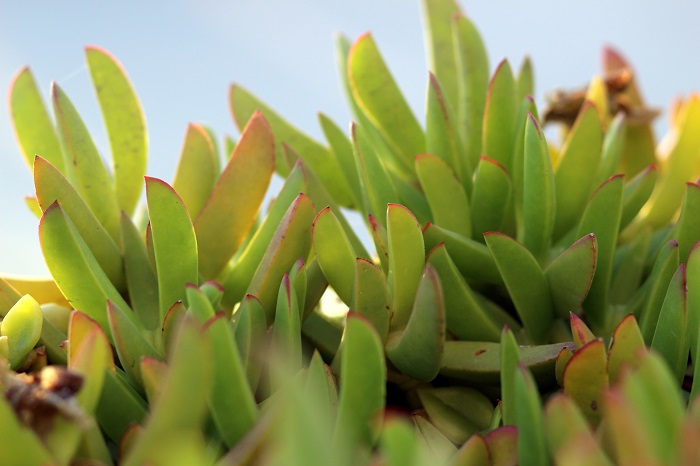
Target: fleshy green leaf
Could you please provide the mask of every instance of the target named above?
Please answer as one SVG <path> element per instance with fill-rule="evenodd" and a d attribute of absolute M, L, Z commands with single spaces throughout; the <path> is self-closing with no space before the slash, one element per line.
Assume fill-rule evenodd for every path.
<path fill-rule="evenodd" d="M 29 295 L 25 295 L 9 310 L 0 323 L 0 336 L 7 337 L 9 352 L 8 359 L 12 369 L 18 370 L 28 353 L 37 343 L 41 335 L 43 321 L 43 317 L 41 309 L 38 303 Z"/>
<path fill-rule="evenodd" d="M 571 331 L 575 347 L 577 350 L 584 346 L 588 343 L 596 339 L 595 335 L 591 331 L 585 323 L 579 317 L 572 313 L 570 316 L 570 323 Z"/>
<path fill-rule="evenodd" d="M 280 282 L 283 276 L 300 257 L 307 257 L 311 246 L 311 227 L 316 211 L 309 197 L 300 193 L 295 200 L 288 208 L 268 246 L 250 282 L 246 293 L 258 297 L 265 311 L 268 322 L 272 322 L 275 311 L 275 305 Z M 223 304 L 227 303 L 225 294 Z"/>
<path fill-rule="evenodd" d="M 618 381 L 624 368 L 636 368 L 639 364 L 639 352 L 646 348 L 639 328 L 633 315 L 627 315 L 618 325 L 613 333 L 608 353 L 608 373 L 611 383 Z"/>
<path fill-rule="evenodd" d="M 185 321 L 181 327 L 169 359 L 170 366 L 159 396 L 152 405 L 150 415 L 141 434 L 136 439 L 127 457 L 122 459 L 122 464 L 129 466 L 146 464 L 163 458 L 163 453 L 168 450 L 181 451 L 188 445 L 197 446 L 200 452 L 204 446 L 199 429 L 205 418 L 207 403 L 207 397 L 212 385 L 212 367 L 208 342 L 199 331 L 199 326 L 190 321 Z M 174 438 L 185 445 L 173 445 Z"/>
<path fill-rule="evenodd" d="M 130 218 L 123 212 L 121 220 L 122 233 L 121 238 L 124 249 L 124 267 L 131 306 L 143 327 L 149 330 L 155 330 L 163 323 L 159 311 L 158 284 L 155 272 L 151 266 L 144 241 Z"/>
<path fill-rule="evenodd" d="M 700 217 L 698 214 L 700 211 L 700 184 L 690 182 L 686 184 L 685 194 L 679 218 L 675 225 L 671 235 L 678 243 L 679 249 L 679 256 L 681 261 L 685 261 L 691 248 L 700 238 Z"/>
<path fill-rule="evenodd" d="M 512 185 L 516 230 L 519 237 L 522 237 L 524 226 L 524 181 L 526 137 L 526 131 L 529 125 L 531 115 L 538 119 L 537 107 L 532 97 L 527 97 L 521 101 L 516 124 L 516 135 L 513 159 L 513 165 L 510 173 Z"/>
<path fill-rule="evenodd" d="M 458 90 L 459 86 L 458 71 L 458 61 L 456 53 L 457 46 L 453 33 L 453 20 L 461 11 L 459 6 L 455 0 L 439 1 L 429 1 L 425 0 L 421 2 L 425 19 L 425 30 L 427 57 L 430 69 L 440 81 L 444 90 L 446 100 L 452 105 L 458 101 Z"/>
<path fill-rule="evenodd" d="M 389 270 L 387 281 L 392 301 L 391 307 L 392 313 L 391 329 L 404 327 L 408 321 L 422 274 L 425 262 L 425 253 L 421 229 L 415 217 L 406 207 L 396 204 L 389 204 L 386 211 L 389 263 Z"/>
<path fill-rule="evenodd" d="M 301 369 L 302 365 L 301 338 L 301 325 L 297 300 L 295 291 L 290 282 L 288 274 L 286 272 L 282 278 L 278 293 L 273 331 L 273 335 L 275 354 L 285 366 L 285 370 L 294 373 Z"/>
<path fill-rule="evenodd" d="M 464 168 L 476 166 L 482 151 L 482 123 L 486 101 L 490 70 L 487 53 L 480 34 L 472 22 L 463 15 L 456 15 L 453 20 L 453 37 L 455 42 L 457 65 L 457 76 L 459 128 L 463 128 L 462 138 L 465 145 L 465 159 L 462 172 L 464 176 L 472 176 Z"/>
<path fill-rule="evenodd" d="M 99 221 L 109 233 L 114 241 L 119 245 L 119 221 L 120 209 L 110 176 L 88 131 L 77 111 L 67 96 L 57 84 L 53 82 L 51 90 L 54 112 L 61 144 L 64 154 L 64 166 L 66 178 L 73 184 Z"/>
<path fill-rule="evenodd" d="M 613 455 L 620 464 L 643 464 L 655 456 L 653 449 L 654 443 L 650 437 L 645 425 L 641 422 L 632 404 L 622 393 L 621 389 L 613 388 L 605 393 L 604 397 L 607 427 L 613 448 Z"/>
<path fill-rule="evenodd" d="M 230 108 L 237 126 L 242 130 L 256 111 L 261 111 L 275 136 L 276 158 L 276 172 L 282 176 L 286 177 L 292 167 L 287 165 L 282 151 L 282 144 L 286 143 L 297 153 L 306 165 L 312 169 L 327 188 L 335 201 L 344 206 L 351 205 L 351 199 L 350 189 L 342 173 L 341 166 L 329 150 L 290 124 L 268 106 L 241 86 L 235 84 L 230 87 L 229 94 Z"/>
<path fill-rule="evenodd" d="M 344 302 L 349 305 L 353 299 L 354 278 L 353 274 L 355 261 L 357 257 L 340 223 L 330 208 L 326 207 L 320 211 L 314 220 L 312 230 L 314 250 L 319 264 L 330 285 Z"/>
<path fill-rule="evenodd" d="M 554 223 L 556 208 L 555 186 L 550 157 L 544 135 L 535 117 L 528 113 L 525 134 L 525 143 L 523 181 L 523 226 L 521 242 L 535 257 L 540 257 L 546 252 L 550 244 Z"/>
<path fill-rule="evenodd" d="M 501 368 L 501 349 L 499 343 L 488 342 L 446 341 L 439 374 L 458 379 L 487 384 L 499 384 Z M 541 387 L 553 385 L 555 381 L 554 372 L 555 362 L 562 348 L 574 349 L 573 344 L 569 342 L 535 346 L 520 346 L 521 362 L 525 364 L 532 372 Z"/>
<path fill-rule="evenodd" d="M 639 173 L 625 184 L 623 199 L 623 207 L 621 219 L 620 228 L 623 229 L 633 220 L 652 195 L 658 176 L 658 171 L 655 165 L 651 165 Z"/>
<path fill-rule="evenodd" d="M 464 189 L 447 163 L 434 155 L 422 154 L 415 157 L 415 169 L 422 188 L 430 207 L 433 223 L 467 237 L 471 236 L 471 223 L 469 201 Z"/>
<path fill-rule="evenodd" d="M 617 172 L 622 155 L 626 137 L 627 123 L 624 113 L 620 112 L 612 121 L 606 130 L 601 153 L 601 160 L 595 185 L 600 185 Z"/>
<path fill-rule="evenodd" d="M 610 303 L 614 305 L 623 304 L 627 303 L 638 289 L 644 277 L 646 259 L 650 248 L 650 232 L 648 227 L 639 231 L 636 236 L 627 244 L 617 249 L 616 253 L 613 278 L 610 286 L 609 299 Z"/>
<path fill-rule="evenodd" d="M 693 361 L 697 361 L 700 354 L 700 291 L 695 284 L 698 283 L 700 271 L 700 244 L 696 243 L 690 251 L 686 268 L 686 278 L 689 285 L 686 294 L 688 316 L 689 334 L 691 357 Z M 700 389 L 700 371 L 700 364 L 694 364 L 694 373 L 691 400 L 696 398 L 694 396 Z"/>
<path fill-rule="evenodd" d="M 96 417 L 102 429 L 113 442 L 118 442 L 130 425 L 141 424 L 146 417 L 148 412 L 146 404 L 141 397 L 130 384 L 126 381 L 126 377 L 120 369 L 116 369 L 115 373 L 107 370 L 103 384 L 103 388 L 96 411 Z"/>
<path fill-rule="evenodd" d="M 179 327 L 181 321 L 187 313 L 188 309 L 182 301 L 178 301 L 173 304 L 166 314 L 165 318 L 163 319 L 161 335 L 162 339 L 162 346 L 165 350 L 166 354 L 169 352 L 174 340 L 176 332 Z"/>
<path fill-rule="evenodd" d="M 262 370 L 263 358 L 260 357 L 266 350 L 264 343 L 264 339 L 267 329 L 267 325 L 265 313 L 259 301 L 254 296 L 248 295 L 244 299 L 236 312 L 233 316 L 234 336 L 234 340 L 237 345 L 240 358 L 245 369 L 248 382 L 253 392 L 257 387 Z"/>
<path fill-rule="evenodd" d="M 77 395 L 78 404 L 88 413 L 93 414 L 100 399 L 106 372 L 114 370 L 111 348 L 105 333 L 94 320 L 79 312 L 74 312 L 71 317 L 69 332 L 69 353 L 68 366 L 70 370 L 74 371 L 82 376 L 84 383 Z"/>
<path fill-rule="evenodd" d="M 564 317 L 570 312 L 576 313 L 580 312 L 581 306 L 586 297 L 589 290 L 595 273 L 597 260 L 597 245 L 595 235 L 589 233 L 577 241 L 550 263 L 544 271 L 545 276 L 548 282 L 554 310 L 560 316 Z"/>
<path fill-rule="evenodd" d="M 9 97 L 9 107 L 15 133 L 26 162 L 31 170 L 33 166 L 34 160 L 37 154 L 46 159 L 60 171 L 65 173 L 62 149 L 55 128 L 44 103 L 32 72 L 28 67 L 22 67 L 14 77 L 10 86 Z"/>
<path fill-rule="evenodd" d="M 515 416 L 518 429 L 518 453 L 519 465 L 526 466 L 545 466 L 550 464 L 544 432 L 544 425 L 541 401 L 537 386 L 532 375 L 525 366 L 519 365 L 515 372 L 514 385 L 514 398 L 518 406 Z"/>
<path fill-rule="evenodd" d="M 454 106 L 455 100 L 446 100 L 436 77 L 430 72 L 426 114 L 426 148 L 427 152 L 441 159 L 446 163 L 467 192 L 471 191 L 471 174 L 473 170 L 469 163 L 469 159 L 463 156 L 462 139 L 457 127 L 457 118 Z"/>
<path fill-rule="evenodd" d="M 516 98 L 517 91 L 511 67 L 507 60 L 503 60 L 497 67 L 489 83 L 484 111 L 483 134 L 483 147 L 482 154 L 500 163 L 508 173 L 511 170 L 515 139 L 517 113 L 520 102 Z"/>
<path fill-rule="evenodd" d="M 379 52 L 374 40 L 370 34 L 364 34 L 357 39 L 350 50 L 348 60 L 348 74 L 351 91 L 358 104 L 365 112 L 379 130 L 398 158 L 405 167 L 412 171 L 412 162 L 415 155 L 425 152 L 425 135 L 416 118 L 395 82 Z"/>
<path fill-rule="evenodd" d="M 217 180 L 218 174 L 218 165 L 214 145 L 206 129 L 199 125 L 190 124 L 187 129 L 176 172 L 172 183 L 173 187 L 183 200 L 191 218 L 196 218 L 205 204 Z"/>
<path fill-rule="evenodd" d="M 415 439 L 414 428 L 407 421 L 400 417 L 395 416 L 387 418 L 382 430 L 380 440 L 381 455 L 385 462 L 386 466 L 415 466 L 419 459 L 419 449 Z"/>
<path fill-rule="evenodd" d="M 315 348 L 319 351 L 325 360 L 331 360 L 336 356 L 341 340 L 343 332 L 343 324 L 336 318 L 331 317 L 324 314 L 317 309 L 313 309 L 306 317 L 302 325 L 302 334 L 306 340 L 312 343 Z"/>
<path fill-rule="evenodd" d="M 342 343 L 339 396 L 334 439 L 334 445 L 343 442 L 349 446 L 369 447 L 375 440 L 371 425 L 376 415 L 380 415 L 385 405 L 386 381 L 386 370 L 384 353 L 380 339 L 372 325 L 359 315 L 351 312 L 348 317 Z"/>
<path fill-rule="evenodd" d="M 623 175 L 615 175 L 598 188 L 589 202 L 579 224 L 577 232 L 578 237 L 591 233 L 595 235 L 597 243 L 597 254 L 596 271 L 587 297 L 583 305 L 594 331 L 607 325 L 605 321 L 607 315 L 608 297 L 609 286 L 622 209 L 623 183 Z"/>
<path fill-rule="evenodd" d="M 476 239 L 481 239 L 483 234 L 490 231 L 501 231 L 507 216 L 511 208 L 512 183 L 509 175 L 505 169 L 498 161 L 482 156 L 477 167 L 471 199 L 471 220 L 473 235 Z M 449 201 L 445 204 L 455 208 Z"/>
<path fill-rule="evenodd" d="M 58 202 L 66 215 L 69 217 L 100 265 L 116 288 L 122 291 L 125 287 L 125 280 L 122 257 L 117 244 L 94 215 L 85 201 L 59 170 L 44 158 L 37 156 L 34 162 L 34 180 L 36 189 L 37 199 L 42 211 L 46 210 L 52 203 Z"/>
<path fill-rule="evenodd" d="M 213 359 L 214 373 L 211 392 L 209 400 L 212 416 L 225 444 L 231 449 L 252 427 L 258 417 L 258 410 L 241 361 L 238 350 L 224 314 L 220 313 L 208 321 L 203 328 L 203 335 L 211 342 Z"/>
<path fill-rule="evenodd" d="M 245 128 L 227 165 L 202 210 L 194 222 L 199 252 L 200 271 L 205 279 L 216 278 L 241 244 L 250 229 L 259 210 L 273 172 L 274 160 L 274 149 L 271 129 L 261 113 L 255 113 Z"/>
<path fill-rule="evenodd" d="M 121 64 L 105 50 L 94 46 L 88 46 L 85 50 L 88 67 L 102 112 L 110 143 L 112 156 L 114 179 L 114 187 L 120 210 L 133 214 L 141 195 L 143 178 L 146 172 L 148 144 L 145 118 L 138 98 Z"/>
<path fill-rule="evenodd" d="M 140 372 L 140 361 L 143 356 L 162 358 L 159 353 L 144 337 L 141 330 L 135 322 L 133 316 L 120 308 L 114 303 L 107 301 L 107 312 L 110 328 L 113 338 L 115 347 L 122 367 L 129 376 L 135 381 L 142 385 L 142 380 Z"/>
<path fill-rule="evenodd" d="M 431 265 L 426 265 L 424 273 L 418 285 L 414 303 L 408 320 L 405 326 L 393 327 L 386 342 L 386 349 L 387 355 L 394 365 L 405 374 L 417 380 L 426 382 L 434 379 L 440 368 L 446 330 L 444 304 L 441 285 L 437 274 Z"/>
<path fill-rule="evenodd" d="M 596 339 L 589 342 L 582 347 L 576 350 L 566 366 L 563 375 L 563 384 L 564 392 L 573 399 L 583 414 L 592 425 L 597 425 L 602 417 L 602 396 L 608 386 L 607 357 L 603 340 Z"/>
<path fill-rule="evenodd" d="M 515 414 L 518 407 L 516 396 L 515 378 L 521 358 L 519 349 L 513 333 L 508 327 L 504 327 L 501 333 L 500 343 L 501 393 L 501 405 L 503 421 L 503 425 L 516 425 L 517 419 Z"/>
<path fill-rule="evenodd" d="M 454 457 L 452 465 L 455 466 L 477 466 L 491 464 L 490 461 L 488 447 L 483 436 L 478 433 L 471 436 L 460 448 Z"/>
<path fill-rule="evenodd" d="M 315 174 L 310 168 L 304 165 L 304 172 L 306 184 L 306 191 L 304 191 L 311 199 L 315 206 L 329 206 L 340 223 L 350 243 L 358 255 L 362 257 L 369 257 L 369 253 L 366 251 L 365 247 L 346 218 L 340 206 L 330 195 L 328 191 Z M 286 155 L 292 149 L 285 144 L 284 147 Z"/>
<path fill-rule="evenodd" d="M 531 60 L 529 56 L 525 56 L 519 70 L 516 78 L 517 88 L 517 97 L 518 101 L 521 101 L 527 97 L 534 95 L 534 72 Z"/>
<path fill-rule="evenodd" d="M 198 283 L 197 253 L 198 247 L 193 226 L 184 204 L 175 191 L 165 182 L 156 178 L 146 177 L 146 191 L 158 282 L 161 321 L 175 302 L 185 300 L 185 284 L 190 283 Z"/>
<path fill-rule="evenodd" d="M 355 271 L 353 292 L 350 308 L 354 311 L 366 317 L 374 326 L 382 342 L 386 340 L 389 330 L 390 320 L 391 316 L 389 290 L 383 273 L 378 267 L 368 260 L 361 258 L 357 258 L 355 262 Z"/>
<path fill-rule="evenodd" d="M 352 143 L 337 125 L 325 115 L 320 113 L 318 118 L 324 134 L 347 182 L 350 189 L 353 204 L 356 209 L 360 209 L 362 205 L 362 190 L 358 171 L 353 152 Z"/>
<path fill-rule="evenodd" d="M 265 218 L 241 253 L 236 258 L 234 264 L 222 272 L 220 281 L 226 291 L 224 300 L 227 305 L 239 301 L 243 298 L 246 288 L 254 274 L 256 269 L 272 239 L 286 211 L 300 193 L 307 191 L 304 170 L 302 164 L 297 164 L 289 175 L 276 197 L 275 201 L 269 208 Z"/>
<path fill-rule="evenodd" d="M 483 283 L 501 283 L 502 279 L 495 262 L 489 250 L 484 244 L 429 223 L 423 230 L 425 246 L 429 251 L 440 243 L 444 243 L 448 253 L 463 276 L 468 279 Z"/>
<path fill-rule="evenodd" d="M 488 309 L 460 274 L 459 271 L 447 252 L 445 245 L 441 243 L 430 251 L 426 261 L 435 268 L 442 284 L 445 305 L 446 323 L 448 330 L 463 340 L 472 341 L 499 341 L 501 329 L 498 321 L 489 313 Z"/>
<path fill-rule="evenodd" d="M 687 295 L 688 285 L 686 279 L 686 265 L 682 262 L 668 285 L 668 290 L 661 309 L 651 345 L 653 349 L 663 356 L 676 377 L 676 381 L 680 384 L 683 380 L 687 368 L 690 343 L 689 317 L 687 303 Z"/>
<path fill-rule="evenodd" d="M 361 183 L 363 188 L 365 212 L 384 223 L 384 214 L 387 204 L 399 202 L 399 196 L 393 183 L 374 147 L 370 143 L 361 127 L 351 123 L 351 132 L 356 163 L 360 174 Z"/>
<path fill-rule="evenodd" d="M 520 318 L 526 331 L 532 340 L 537 343 L 543 343 L 547 341 L 553 318 L 553 307 L 547 280 L 533 255 L 522 245 L 505 235 L 498 233 L 487 233 L 485 237 L 486 243 L 492 254 Z"/>
<path fill-rule="evenodd" d="M 578 464 L 595 464 L 603 466 L 612 466 L 612 463 L 598 443 L 587 421 L 571 398 L 563 394 L 556 394 L 547 401 L 544 410 L 544 424 L 550 452 L 557 464 L 572 464 L 576 461 L 582 461 Z"/>
<path fill-rule="evenodd" d="M 640 312 L 640 328 L 646 344 L 650 346 L 655 331 L 661 309 L 670 283 L 679 265 L 678 243 L 673 240 L 666 243 L 659 253 L 650 274 L 645 283 L 645 302 L 644 306 Z"/>
<path fill-rule="evenodd" d="M 112 301 L 122 309 L 129 309 L 127 304 L 109 280 L 71 221 L 65 214 L 58 203 L 54 203 L 45 210 L 39 226 L 39 235 L 43 254 L 49 269 L 64 296 L 70 301 L 72 307 L 85 313 L 98 322 L 106 331 L 109 327 L 106 311 L 107 300 Z M 110 339 L 112 334 L 107 334 Z"/>
<path fill-rule="evenodd" d="M 584 210 L 594 187 L 593 183 L 596 176 L 601 155 L 603 134 L 600 120 L 596 107 L 591 104 L 584 104 L 564 144 L 554 175 L 556 198 L 556 210 L 553 236 L 555 241 L 576 225 Z"/>
<path fill-rule="evenodd" d="M 686 410 L 686 403 L 682 393 L 678 388 L 677 380 L 672 372 L 672 368 L 667 365 L 658 353 L 650 352 L 640 356 L 641 360 L 637 371 L 629 375 L 622 383 L 622 389 L 637 417 L 637 421 L 647 432 L 650 443 L 654 448 L 654 456 L 659 463 L 671 464 L 676 453 L 678 435 Z"/>

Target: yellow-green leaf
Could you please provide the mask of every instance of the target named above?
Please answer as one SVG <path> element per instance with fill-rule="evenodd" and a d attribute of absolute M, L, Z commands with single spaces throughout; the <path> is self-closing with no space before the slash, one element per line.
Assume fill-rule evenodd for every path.
<path fill-rule="evenodd" d="M 191 124 L 188 126 L 172 186 L 184 201 L 191 218 L 196 218 L 209 197 L 218 177 L 218 166 L 214 145 L 207 131 L 201 125 Z"/>
<path fill-rule="evenodd" d="M 32 72 L 28 67 L 22 67 L 14 77 L 10 86 L 9 99 L 10 112 L 15 132 L 26 163 L 32 170 L 35 156 L 39 155 L 48 160 L 60 171 L 65 173 L 62 149 L 53 123 L 44 103 Z"/>
<path fill-rule="evenodd" d="M 88 46 L 85 50 L 88 66 L 102 112 L 110 143 L 114 178 L 114 187 L 120 210 L 133 214 L 140 197 L 147 166 L 148 139 L 144 114 L 137 96 L 121 64 L 105 50 L 94 46 Z"/>
<path fill-rule="evenodd" d="M 371 35 L 367 33 L 357 39 L 350 50 L 348 60 L 348 73 L 351 90 L 355 99 L 382 134 L 403 165 L 411 171 L 413 158 L 419 154 L 425 152 L 425 135 L 421 127 L 390 73 Z"/>
<path fill-rule="evenodd" d="M 274 169 L 274 148 L 271 128 L 261 113 L 257 111 L 246 126 L 227 165 L 203 208 L 194 222 L 199 253 L 200 272 L 206 280 L 216 278 L 239 247 L 250 229 L 259 210 Z"/>

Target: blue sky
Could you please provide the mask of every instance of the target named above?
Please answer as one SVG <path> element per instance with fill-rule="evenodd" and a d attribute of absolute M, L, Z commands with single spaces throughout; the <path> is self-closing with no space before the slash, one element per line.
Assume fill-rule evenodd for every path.
<path fill-rule="evenodd" d="M 112 52 L 124 64 L 142 101 L 147 119 L 150 138 L 149 174 L 171 181 L 187 123 L 205 121 L 218 133 L 236 134 L 226 101 L 227 88 L 233 81 L 244 85 L 312 136 L 321 138 L 315 115 L 321 111 L 346 128 L 350 118 L 340 89 L 333 50 L 333 35 L 341 31 L 352 38 L 371 30 L 401 89 L 420 118 L 423 113 L 427 75 L 419 0 L 286 0 L 228 1 L 213 0 L 160 2 L 43 2 L 40 11 L 21 2 L 0 1 L 0 84 L 4 99 L 13 74 L 23 65 L 30 65 L 42 89 L 48 90 L 51 79 L 57 80 L 80 111 L 102 152 L 108 153 L 106 138 L 83 58 L 84 45 L 98 45 Z M 537 102 L 542 102 L 544 91 L 557 87 L 578 87 L 599 70 L 600 48 L 605 44 L 615 45 L 634 63 L 645 97 L 653 106 L 666 107 L 672 98 L 700 89 L 700 61 L 697 57 L 700 46 L 700 1 L 643 2 L 594 0 L 585 2 L 537 0 L 528 2 L 462 1 L 463 10 L 473 19 L 485 40 L 493 66 L 506 57 L 517 67 L 525 53 L 531 56 L 535 65 Z M 19 154 L 5 103 L 0 120 L 0 273 L 27 274 L 45 273 L 36 233 L 37 220 L 24 207 L 23 197 L 34 193 L 31 177 Z M 665 120 L 656 125 L 665 129 Z"/>

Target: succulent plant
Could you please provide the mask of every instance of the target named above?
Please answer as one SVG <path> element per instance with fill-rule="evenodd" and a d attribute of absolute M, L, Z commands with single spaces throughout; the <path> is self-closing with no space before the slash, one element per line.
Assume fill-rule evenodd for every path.
<path fill-rule="evenodd" d="M 354 116 L 348 135 L 326 116 L 319 116 L 327 146 L 306 136 L 245 89 L 234 84 L 228 93 L 233 117 L 241 132 L 235 144 L 228 138 L 223 161 L 214 132 L 198 124 L 188 126 L 173 183 L 146 176 L 147 131 L 139 101 L 120 63 L 105 50 L 88 46 L 86 56 L 110 142 L 112 168 L 106 167 L 76 109 L 58 85 L 51 85 L 52 122 L 29 68 L 19 71 L 10 91 L 10 107 L 21 150 L 35 178 L 36 196 L 26 202 L 39 219 L 39 236 L 51 279 L 0 278 L 0 388 L 0 421 L 10 432 L 0 436 L 0 459 L 9 464 L 262 464 L 504 465 L 511 464 L 691 464 L 698 461 L 698 377 L 700 350 L 700 252 L 700 186 L 692 181 L 698 174 L 700 100 L 696 95 L 674 105 L 670 135 L 657 151 L 651 124 L 656 112 L 645 107 L 631 65 L 616 51 L 605 49 L 603 71 L 583 90 L 555 92 L 541 120 L 533 99 L 533 66 L 527 58 L 516 75 L 504 60 L 491 76 L 487 55 L 478 31 L 453 0 L 424 0 L 430 68 L 424 129 L 399 91 L 371 35 L 336 41 L 341 75 Z M 373 256 L 345 217 L 346 208 L 362 213 L 374 244 Z M 341 316 L 329 316 L 320 300 L 329 286 L 343 304 Z M 274 171 L 286 180 L 264 214 L 260 210 Z M 545 124 L 560 125 L 561 143 L 545 136 Z M 145 183 L 145 206 L 138 206 Z"/>

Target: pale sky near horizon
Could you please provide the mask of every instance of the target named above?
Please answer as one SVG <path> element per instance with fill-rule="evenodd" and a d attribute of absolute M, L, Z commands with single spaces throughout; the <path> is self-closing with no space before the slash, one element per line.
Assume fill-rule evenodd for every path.
<path fill-rule="evenodd" d="M 42 3 L 40 10 L 25 3 L 0 0 L 0 93 L 5 101 L 12 77 L 21 66 L 30 65 L 48 101 L 49 81 L 56 79 L 81 113 L 103 155 L 108 153 L 107 141 L 84 61 L 83 46 L 95 44 L 107 49 L 123 63 L 141 99 L 146 114 L 150 141 L 149 174 L 171 182 L 187 123 L 206 121 L 218 133 L 236 134 L 226 99 L 229 83 L 239 82 L 279 111 L 284 117 L 322 141 L 315 114 L 321 111 L 346 128 L 350 118 L 338 80 L 333 48 L 333 34 L 341 32 L 352 38 L 371 30 L 384 57 L 417 116 L 423 117 L 427 74 L 419 0 L 298 0 L 137 2 L 99 3 L 84 1 Z M 559 87 L 573 88 L 582 85 L 599 70 L 601 46 L 612 43 L 634 63 L 644 96 L 651 105 L 665 108 L 673 98 L 700 89 L 700 27 L 700 2 L 681 0 L 662 2 L 603 1 L 573 2 L 538 0 L 529 2 L 495 1 L 487 2 L 461 1 L 462 8 L 478 27 L 489 51 L 492 69 L 504 57 L 518 67 L 525 52 L 531 56 L 535 66 L 537 102 L 542 102 L 544 91 Z M 0 126 L 0 274 L 46 274 L 37 237 L 37 220 L 27 211 L 22 197 L 33 194 L 32 177 L 20 156 L 6 107 L 3 101 Z"/>

